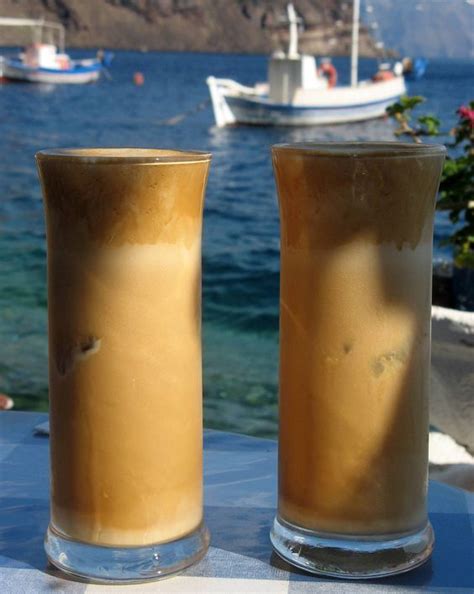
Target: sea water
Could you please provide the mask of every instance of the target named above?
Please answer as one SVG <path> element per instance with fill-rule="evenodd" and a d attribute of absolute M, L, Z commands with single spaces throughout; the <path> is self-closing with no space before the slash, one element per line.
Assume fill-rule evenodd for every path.
<path fill-rule="evenodd" d="M 394 140 L 392 122 L 385 120 L 357 124 L 298 129 L 245 127 L 229 129 L 215 128 L 205 80 L 208 75 L 233 78 L 247 85 L 266 79 L 266 56 L 117 52 L 108 77 L 94 85 L 49 86 L 10 84 L 0 86 L 0 150 L 2 166 L 0 170 L 0 390 L 14 397 L 17 409 L 47 410 L 46 257 L 43 209 L 33 154 L 39 149 L 61 146 L 131 146 L 203 149 L 213 153 L 204 217 L 203 269 L 204 416 L 206 426 L 266 436 L 276 435 L 277 399 L 279 272 L 279 225 L 269 148 L 273 143 L 309 140 Z M 470 100 L 474 74 L 471 62 L 432 60 L 424 80 L 409 83 L 408 93 L 424 95 L 428 101 L 419 111 L 441 115 L 443 130 L 448 131 L 455 122 L 455 110 Z M 439 243 L 450 232 L 449 218 L 438 214 L 435 231 L 435 257 L 450 257 L 449 250 Z M 335 59 L 342 83 L 349 81 L 348 59 Z M 360 77 L 368 77 L 375 70 L 374 60 L 360 61 Z M 133 85 L 133 73 L 142 72 L 146 83 L 140 87 Z"/>

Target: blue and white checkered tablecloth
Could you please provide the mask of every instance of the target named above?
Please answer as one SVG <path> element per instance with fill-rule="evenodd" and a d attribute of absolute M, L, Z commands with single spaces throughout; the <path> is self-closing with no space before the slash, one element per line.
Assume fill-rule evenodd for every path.
<path fill-rule="evenodd" d="M 56 592 L 65 593 L 146 592 L 190 594 L 305 594 L 321 592 L 344 594 L 420 591 L 453 594 L 474 593 L 474 550 L 473 543 L 474 495 L 434 482 L 430 484 L 429 509 L 436 536 L 435 552 L 430 562 L 415 570 L 399 576 L 372 581 L 349 582 L 312 576 L 287 565 L 272 552 L 268 535 L 275 511 L 276 489 L 276 442 L 214 431 L 205 432 L 205 484 L 206 518 L 211 534 L 211 547 L 205 559 L 179 576 L 158 582 L 126 586 L 102 586 L 73 581 L 48 565 L 43 549 L 43 538 L 48 522 L 48 437 L 34 435 L 35 426 L 47 420 L 46 414 L 10 412 L 0 413 L 0 594 Z"/>

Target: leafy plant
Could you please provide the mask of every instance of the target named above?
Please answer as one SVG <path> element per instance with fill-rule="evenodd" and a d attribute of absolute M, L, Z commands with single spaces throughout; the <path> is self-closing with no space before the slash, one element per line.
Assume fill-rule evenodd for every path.
<path fill-rule="evenodd" d="M 442 174 L 437 209 L 448 211 L 451 222 L 462 225 L 444 242 L 454 246 L 455 265 L 474 268 L 474 100 L 469 105 L 460 107 L 456 112 L 458 119 L 456 125 L 449 133 L 455 140 L 447 145 L 452 154 L 447 156 Z M 418 116 L 414 122 L 411 111 L 426 100 L 419 96 L 409 97 L 405 96 L 387 109 L 387 114 L 398 122 L 398 127 L 395 131 L 396 136 L 410 136 L 416 143 L 421 143 L 424 136 L 439 136 L 443 134 L 440 130 L 440 121 L 436 116 L 430 115 Z"/>

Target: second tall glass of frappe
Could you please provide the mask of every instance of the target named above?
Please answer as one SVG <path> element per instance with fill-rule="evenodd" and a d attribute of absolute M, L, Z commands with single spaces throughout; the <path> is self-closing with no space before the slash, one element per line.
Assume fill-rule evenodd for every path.
<path fill-rule="evenodd" d="M 328 575 L 353 578 L 376 577 L 406 571 L 424 562 L 431 554 L 434 534 L 428 521 L 426 505 L 428 450 L 432 243 L 435 200 L 445 153 L 443 146 L 394 143 L 312 143 L 275 146 L 272 152 L 278 190 L 281 222 L 279 500 L 271 538 L 276 551 L 288 561 L 307 570 Z"/>

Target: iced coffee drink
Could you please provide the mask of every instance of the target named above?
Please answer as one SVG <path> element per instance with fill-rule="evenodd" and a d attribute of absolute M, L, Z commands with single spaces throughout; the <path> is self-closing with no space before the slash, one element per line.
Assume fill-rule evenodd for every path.
<path fill-rule="evenodd" d="M 396 143 L 277 146 L 273 152 L 281 215 L 280 363 L 279 505 L 276 527 L 318 533 L 323 540 L 337 534 L 339 539 L 388 541 L 422 532 L 428 541 L 426 499 L 427 488 L 432 234 L 434 207 L 444 155 L 444 147 L 407 145 Z M 370 567 L 370 563 L 348 566 L 335 558 L 311 559 L 305 568 L 326 573 L 377 575 L 407 569 L 407 564 L 418 565 L 423 559 L 401 558 L 389 568 L 382 566 L 388 561 L 378 558 L 380 566 Z"/>
<path fill-rule="evenodd" d="M 201 233 L 203 202 L 210 157 L 205 153 L 136 149 L 81 149 L 44 151 L 37 156 L 45 202 L 48 248 L 49 360 L 51 456 L 51 519 L 48 555 L 58 566 L 52 544 L 69 540 L 113 550 L 126 547 L 148 553 L 153 546 L 155 562 L 146 575 L 123 574 L 123 581 L 163 575 L 188 564 L 205 551 L 208 536 L 202 523 L 202 386 L 201 363 Z M 169 549 L 161 550 L 158 544 L 182 542 L 188 557 L 174 560 L 169 566 Z M 88 568 L 62 567 L 70 572 L 95 576 Z M 97 578 L 121 581 L 111 565 L 110 576 L 95 574 Z"/>

